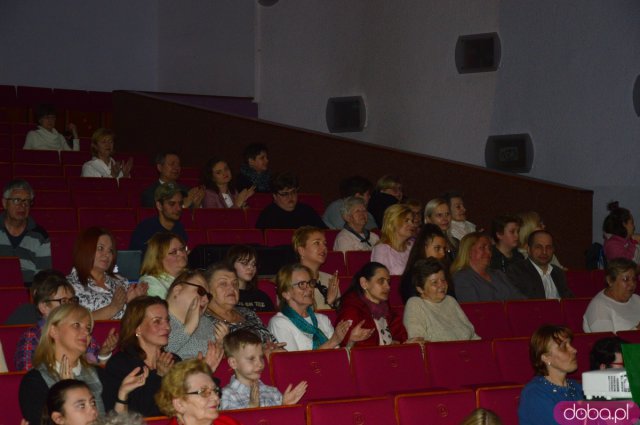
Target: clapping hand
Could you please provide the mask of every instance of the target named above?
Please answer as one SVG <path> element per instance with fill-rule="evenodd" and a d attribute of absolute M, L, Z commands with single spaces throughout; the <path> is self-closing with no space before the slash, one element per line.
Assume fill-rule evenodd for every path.
<path fill-rule="evenodd" d="M 259 381 L 254 381 L 251 383 L 250 392 L 250 397 L 249 402 L 247 407 L 252 408 L 259 407 L 260 405 Z"/>
<path fill-rule="evenodd" d="M 375 329 L 370 329 L 362 328 L 363 323 L 364 325 L 364 320 L 362 320 L 352 330 L 348 341 L 353 343 L 365 340 L 369 338 L 373 333 Z"/>
<path fill-rule="evenodd" d="M 99 352 L 99 356 L 105 357 L 110 355 L 117 345 L 119 336 L 115 328 L 111 328 L 107 336 L 102 344 L 101 348 Z"/>
<path fill-rule="evenodd" d="M 333 305 L 338 297 L 339 293 L 339 287 L 338 270 L 336 270 L 329 280 L 328 284 L 327 297 L 326 301 L 329 305 Z"/>
<path fill-rule="evenodd" d="M 157 375 L 161 377 L 165 375 L 175 363 L 175 359 L 172 353 L 168 352 L 160 352 L 160 349 L 158 349 L 158 354 L 156 358 L 156 371 Z"/>
<path fill-rule="evenodd" d="M 301 381 L 297 386 L 292 388 L 292 384 L 289 384 L 285 391 L 283 395 L 282 401 L 282 405 L 290 405 L 295 404 L 302 398 L 306 391 L 308 387 L 307 381 Z"/>
<path fill-rule="evenodd" d="M 215 371 L 219 365 L 223 357 L 224 351 L 222 345 L 222 341 L 217 342 L 209 341 L 207 351 L 205 355 L 199 352 L 197 358 L 206 362 L 213 371 Z"/>
<path fill-rule="evenodd" d="M 68 357 L 64 354 L 63 354 L 61 358 L 60 365 L 60 369 L 59 374 L 61 379 L 73 379 L 73 374 L 71 366 L 70 366 Z"/>

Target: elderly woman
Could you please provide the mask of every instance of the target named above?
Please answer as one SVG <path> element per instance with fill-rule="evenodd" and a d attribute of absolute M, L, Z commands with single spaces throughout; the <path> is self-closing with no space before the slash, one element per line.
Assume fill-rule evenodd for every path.
<path fill-rule="evenodd" d="M 73 253 L 74 267 L 66 279 L 72 284 L 81 305 L 92 311 L 93 317 L 97 320 L 120 319 L 124 313 L 126 303 L 138 296 L 146 294 L 147 288 L 147 283 L 131 284 L 124 278 L 113 273 L 117 255 L 114 239 L 109 231 L 100 227 L 90 227 L 80 232 L 76 240 Z"/>
<path fill-rule="evenodd" d="M 171 418 L 169 425 L 242 425 L 231 417 L 220 415 L 218 411 L 220 400 L 220 390 L 213 381 L 211 368 L 203 361 L 196 359 L 179 362 L 163 377 L 160 390 L 156 396 L 156 401 L 162 413 Z"/>
<path fill-rule="evenodd" d="M 395 311 L 391 309 L 388 301 L 390 290 L 390 274 L 384 265 L 374 262 L 368 262 L 353 277 L 352 284 L 343 296 L 337 319 L 339 322 L 348 321 L 353 324 L 362 323 L 365 328 L 377 330 L 368 338 L 354 344 L 360 346 L 368 346 L 387 345 L 401 343 L 407 341 L 407 333 L 402 323 L 402 319 Z M 344 339 L 350 341 L 350 329 Z"/>
<path fill-rule="evenodd" d="M 234 267 L 224 262 L 220 262 L 212 265 L 208 268 L 205 274 L 209 290 L 212 297 L 208 304 L 206 313 L 213 321 L 215 325 L 222 324 L 227 326 L 230 333 L 238 329 L 247 329 L 258 335 L 264 343 L 277 343 L 276 339 L 269 331 L 253 310 L 238 306 L 239 298 L 239 285 L 237 276 Z"/>
<path fill-rule="evenodd" d="M 34 360 L 34 368 L 25 374 L 21 382 L 19 390 L 19 403 L 24 418 L 30 423 L 35 424 L 39 423 L 49 388 L 57 382 L 63 379 L 79 379 L 87 384 L 96 398 L 96 405 L 100 414 L 104 414 L 105 410 L 102 400 L 103 385 L 95 368 L 89 364 L 84 357 L 92 330 L 93 322 L 90 311 L 76 304 L 65 304 L 52 311 L 48 318 L 42 333 L 42 337 L 35 353 Z M 148 372 L 146 368 L 136 368 L 123 379 L 117 391 L 117 398 L 125 403 L 116 404 L 115 409 L 119 411 L 126 411 L 126 403 L 129 393 L 145 383 Z"/>
<path fill-rule="evenodd" d="M 156 233 L 156 234 L 149 239 L 142 264 L 140 282 L 145 282 L 148 286 L 147 295 L 153 296 L 157 296 L 163 299 L 166 298 L 167 290 L 177 275 L 181 273 L 187 265 L 187 259 L 188 251 L 184 240 L 179 236 L 173 233 L 167 232 Z"/>
<path fill-rule="evenodd" d="M 246 245 L 233 245 L 227 252 L 225 259 L 228 263 L 233 265 L 238 278 L 239 288 L 239 299 L 238 306 L 248 308 L 257 312 L 268 311 L 274 311 L 275 307 L 268 295 L 257 287 L 257 252 L 253 247 Z"/>
<path fill-rule="evenodd" d="M 68 130 L 73 134 L 73 145 L 71 148 L 64 136 L 57 131 L 55 127 L 56 121 L 56 111 L 52 104 L 40 104 L 36 111 L 36 119 L 39 125 L 38 129 L 30 131 L 27 135 L 23 149 L 44 150 L 55 150 L 59 151 L 63 150 L 67 151 L 70 150 L 79 151 L 79 140 L 77 130 L 75 124 L 71 123 L 67 125 Z"/>
<path fill-rule="evenodd" d="M 451 233 L 451 213 L 449 203 L 443 198 L 433 198 L 426 204 L 424 212 L 424 223 L 431 223 L 437 225 L 445 236 L 448 243 L 448 255 L 452 261 L 455 256 L 455 251 L 458 246 L 458 240 L 453 237 Z"/>
<path fill-rule="evenodd" d="M 416 289 L 413 283 L 412 277 L 414 264 L 421 259 L 433 258 L 441 262 L 445 265 L 449 264 L 449 260 L 447 256 L 448 244 L 446 239 L 439 227 L 434 224 L 429 223 L 422 226 L 411 249 L 407 263 L 400 282 L 400 294 L 405 304 L 409 298 L 417 295 Z M 447 289 L 449 295 L 454 296 L 453 286 Z M 447 271 L 444 275 L 448 275 Z"/>
<path fill-rule="evenodd" d="M 118 400 L 117 391 L 121 381 L 133 370 L 146 368 L 149 372 L 145 385 L 131 392 L 126 400 L 130 410 L 138 412 L 147 417 L 161 415 L 153 398 L 160 387 L 161 379 L 179 358 L 171 353 L 163 350 L 168 342 L 170 330 L 167 302 L 157 297 L 144 296 L 137 298 L 130 302 L 122 320 L 119 344 L 120 350 L 107 362 L 103 382 L 103 400 L 107 411 L 114 407 Z"/>
<path fill-rule="evenodd" d="M 572 345 L 573 333 L 569 328 L 555 325 L 543 325 L 532 336 L 530 342 L 530 359 L 535 376 L 523 389 L 521 393 L 518 413 L 520 425 L 546 425 L 556 423 L 554 419 L 554 408 L 557 403 L 564 401 L 576 401 L 584 399 L 581 385 L 576 381 L 567 378 L 567 374 L 573 372 L 577 369 L 576 350 Z"/>
<path fill-rule="evenodd" d="M 217 340 L 221 340 L 227 330 L 225 325 L 216 326 L 211 318 L 204 314 L 212 295 L 208 290 L 207 280 L 203 272 L 198 270 L 186 270 L 177 276 L 168 291 L 167 298 L 170 326 L 171 330 L 166 348 L 167 351 L 174 353 L 184 359 L 197 357 L 206 354 L 206 359 L 212 366 L 216 366 L 215 361 L 219 362 L 222 354 L 222 349 L 213 345 Z"/>
<path fill-rule="evenodd" d="M 86 383 L 82 381 L 74 379 L 64 379 L 53 385 L 49 390 L 43 412 L 41 425 L 93 425 L 98 417 L 97 403 L 95 397 Z"/>
<path fill-rule="evenodd" d="M 297 263 L 282 267 L 276 277 L 277 288 L 281 311 L 271 318 L 269 325 L 269 329 L 279 342 L 286 342 L 286 351 L 295 351 L 336 348 L 342 343 L 353 324 L 350 320 L 340 321 L 334 329 L 328 317 L 313 310 L 313 291 L 318 282 L 313 279 L 311 269 L 301 264 Z M 356 342 L 366 340 L 372 336 L 375 329 L 363 329 L 363 321 L 355 324 L 346 343 L 352 345 Z"/>
<path fill-rule="evenodd" d="M 451 236 L 457 240 L 461 240 L 466 234 L 476 231 L 476 225 L 468 221 L 467 222 L 466 210 L 462 194 L 457 192 L 452 191 L 444 194 L 443 197 L 448 203 L 451 215 L 450 230 Z"/>
<path fill-rule="evenodd" d="M 634 218 L 628 209 L 619 207 L 617 202 L 613 202 L 607 206 L 610 212 L 603 222 L 604 244 L 603 243 L 605 257 L 609 260 L 620 257 L 629 259 L 637 263 L 640 262 L 640 246 L 634 236 L 635 230 Z"/>
<path fill-rule="evenodd" d="M 342 230 L 337 234 L 333 247 L 334 251 L 371 251 L 379 239 L 378 235 L 369 231 L 366 227 L 368 219 L 368 213 L 366 207 L 365 200 L 359 197 L 354 196 L 345 199 L 340 209 L 341 215 L 345 223 Z"/>
<path fill-rule="evenodd" d="M 413 242 L 412 236 L 415 234 L 416 226 L 413 220 L 413 212 L 407 205 L 401 204 L 396 204 L 389 207 L 384 214 L 384 219 L 382 228 L 380 241 L 374 246 L 370 260 L 384 264 L 392 275 L 401 275 L 404 271 Z"/>
<path fill-rule="evenodd" d="M 439 261 L 433 258 L 417 260 L 412 270 L 412 280 L 418 296 L 413 296 L 407 301 L 404 311 L 403 322 L 409 338 L 419 338 L 430 342 L 481 339 L 476 333 L 473 326 L 455 299 L 447 294 L 448 285 L 445 275 L 445 269 Z"/>
<path fill-rule="evenodd" d="M 210 158 L 204 166 L 202 177 L 204 186 L 206 188 L 202 206 L 206 208 L 241 208 L 246 206 L 246 201 L 254 194 L 255 190 L 254 185 L 239 192 L 235 189 L 231 182 L 232 178 L 232 174 L 226 161 L 218 158 Z"/>
<path fill-rule="evenodd" d="M 459 302 L 500 301 L 525 298 L 513 285 L 502 271 L 489 269 L 492 254 L 490 238 L 485 234 L 478 231 L 465 235 L 461 241 L 458 255 L 451 268 L 456 295 Z"/>
<path fill-rule="evenodd" d="M 111 129 L 100 128 L 93 133 L 90 147 L 93 158 L 89 161 L 83 164 L 81 175 L 83 177 L 129 178 L 133 163 L 133 159 L 131 156 L 126 163 L 123 161 L 118 162 L 113 158 L 114 148 L 114 133 Z"/>
<path fill-rule="evenodd" d="M 328 250 L 324 230 L 316 227 L 308 226 L 302 226 L 295 231 L 292 238 L 292 242 L 293 248 L 301 264 L 302 264 L 311 270 L 313 279 L 320 283 L 315 287 L 314 294 L 315 310 L 335 308 L 340 294 L 337 273 L 333 275 L 323 272 L 319 270 L 326 260 Z"/>
<path fill-rule="evenodd" d="M 609 261 L 606 270 L 606 288 L 596 294 L 589 304 L 583 318 L 583 332 L 613 332 L 640 329 L 640 297 L 635 292 L 637 281 L 636 271 L 637 267 L 636 263 L 625 258 L 617 258 Z"/>

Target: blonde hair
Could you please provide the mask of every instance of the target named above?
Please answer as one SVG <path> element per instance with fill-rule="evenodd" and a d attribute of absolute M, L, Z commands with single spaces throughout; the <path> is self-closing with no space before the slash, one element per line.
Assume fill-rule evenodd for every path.
<path fill-rule="evenodd" d="M 313 277 L 313 273 L 308 267 L 303 265 L 299 263 L 295 263 L 283 266 L 278 272 L 275 279 L 277 289 L 277 293 L 279 301 L 279 305 L 282 306 L 287 305 L 287 300 L 283 296 L 283 294 L 289 291 L 292 287 L 292 276 L 293 272 L 298 271 L 304 271 L 308 273 L 310 277 Z"/>
<path fill-rule="evenodd" d="M 97 144 L 101 141 L 109 138 L 113 141 L 115 134 L 112 130 L 104 128 L 99 128 L 92 134 L 90 149 L 93 156 L 97 156 L 98 151 L 97 150 Z"/>
<path fill-rule="evenodd" d="M 460 425 L 502 425 L 502 421 L 500 419 L 493 411 L 482 408 L 477 408 L 467 417 L 463 421 Z"/>
<path fill-rule="evenodd" d="M 78 304 L 69 303 L 60 305 L 51 311 L 42 330 L 40 339 L 35 351 L 33 359 L 33 363 L 34 369 L 40 365 L 44 365 L 52 376 L 59 378 L 56 368 L 55 345 L 55 341 L 50 337 L 51 327 L 57 327 L 65 320 L 70 317 L 75 316 L 82 318 L 89 317 L 90 329 L 93 330 L 94 322 L 90 311 L 84 307 Z M 84 366 L 89 365 L 83 354 L 79 359 Z"/>
<path fill-rule="evenodd" d="M 398 178 L 396 176 L 387 174 L 383 176 L 377 181 L 376 185 L 376 189 L 379 191 L 390 189 L 394 188 L 395 186 L 400 185 L 402 184 Z"/>
<path fill-rule="evenodd" d="M 444 204 L 448 206 L 449 208 L 449 204 L 445 199 L 441 198 L 434 198 L 429 201 L 425 206 L 424 213 L 424 222 L 427 223 L 431 223 L 430 218 L 435 211 L 435 209 L 439 206 Z"/>
<path fill-rule="evenodd" d="M 294 231 L 292 238 L 292 244 L 296 257 L 300 258 L 299 257 L 298 248 L 305 247 L 308 240 L 312 234 L 317 232 L 323 235 L 325 234 L 324 229 L 319 228 L 312 226 L 302 226 Z"/>
<path fill-rule="evenodd" d="M 482 232 L 473 232 L 466 235 L 461 239 L 458 252 L 456 257 L 450 268 L 451 274 L 453 274 L 466 268 L 470 266 L 470 253 L 472 248 L 481 238 L 485 238 L 490 241 L 490 239 L 488 235 Z"/>
<path fill-rule="evenodd" d="M 521 221 L 519 232 L 519 247 L 523 248 L 527 247 L 529 235 L 539 227 L 542 221 L 541 216 L 537 212 L 533 211 L 529 211 L 517 214 Z"/>
<path fill-rule="evenodd" d="M 173 400 L 184 397 L 189 390 L 187 383 L 189 377 L 196 374 L 201 373 L 211 376 L 213 372 L 204 360 L 194 358 L 176 363 L 162 378 L 161 387 L 154 397 L 157 405 L 161 412 L 170 417 L 175 417 L 177 413 L 173 405 Z"/>
<path fill-rule="evenodd" d="M 172 240 L 176 239 L 185 247 L 185 242 L 179 235 L 169 232 L 158 232 L 151 237 L 148 242 L 147 247 L 141 267 L 140 275 L 146 275 L 157 276 L 166 272 L 162 263 L 162 260 L 167 256 L 170 246 Z"/>
<path fill-rule="evenodd" d="M 388 244 L 397 251 L 402 251 L 404 247 L 400 246 L 400 242 L 397 236 L 397 231 L 401 226 L 406 217 L 409 216 L 413 219 L 413 212 L 409 206 L 405 204 L 395 204 L 388 207 L 384 213 L 383 224 L 379 243 L 384 244 Z"/>

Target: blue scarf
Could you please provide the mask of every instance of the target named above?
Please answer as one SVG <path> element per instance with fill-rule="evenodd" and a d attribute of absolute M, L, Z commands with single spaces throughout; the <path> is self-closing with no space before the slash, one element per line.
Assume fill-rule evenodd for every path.
<path fill-rule="evenodd" d="M 311 306 L 307 307 L 307 312 L 311 318 L 312 324 L 310 324 L 300 315 L 287 304 L 285 303 L 282 307 L 281 311 L 283 315 L 290 319 L 294 326 L 304 333 L 313 335 L 313 350 L 317 349 L 328 340 L 328 339 L 319 328 L 317 318 Z"/>

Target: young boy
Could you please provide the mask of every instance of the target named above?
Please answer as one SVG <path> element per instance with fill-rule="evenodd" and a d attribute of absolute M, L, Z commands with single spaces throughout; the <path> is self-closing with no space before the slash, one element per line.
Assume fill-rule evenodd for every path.
<path fill-rule="evenodd" d="M 247 146 L 244 151 L 243 156 L 245 162 L 241 167 L 240 172 L 235 181 L 235 185 L 238 192 L 250 187 L 255 186 L 256 192 L 267 193 L 271 193 L 270 180 L 271 176 L 268 168 L 269 160 L 267 147 L 263 144 L 259 143 L 255 143 Z"/>
<path fill-rule="evenodd" d="M 219 410 L 224 410 L 296 404 L 302 397 L 307 390 L 307 381 L 302 381 L 293 389 L 291 383 L 282 395 L 277 388 L 266 385 L 259 380 L 264 367 L 264 359 L 261 339 L 251 331 L 241 329 L 228 334 L 223 341 L 224 350 L 229 366 L 234 370 L 235 375 L 231 377 L 230 383 L 222 389 L 222 395 Z"/>

